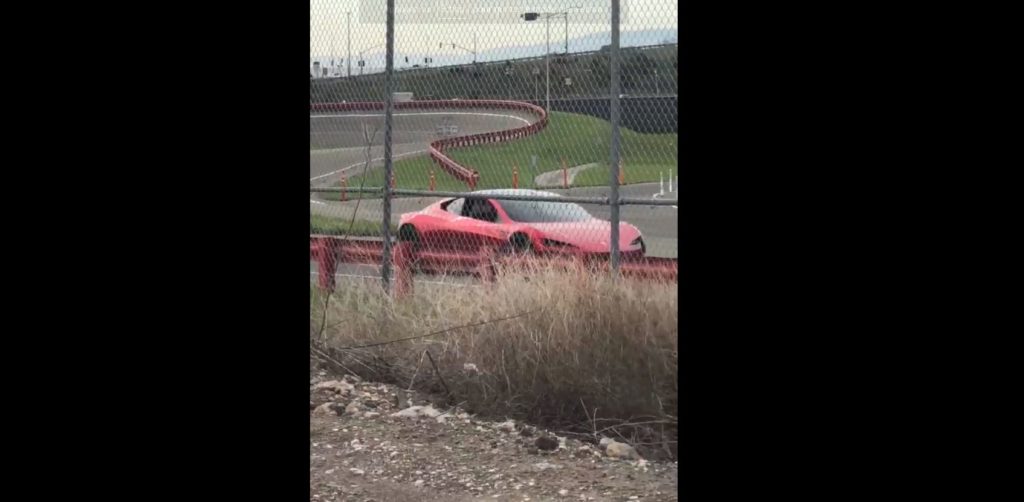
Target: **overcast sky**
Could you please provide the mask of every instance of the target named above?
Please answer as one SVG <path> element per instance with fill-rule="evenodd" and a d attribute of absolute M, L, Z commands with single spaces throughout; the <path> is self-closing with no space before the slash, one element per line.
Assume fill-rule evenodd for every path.
<path fill-rule="evenodd" d="M 553 51 L 562 52 L 567 30 L 571 51 L 581 49 L 572 47 L 573 39 L 609 31 L 610 4 L 609 0 L 396 0 L 396 50 L 399 55 L 396 65 L 405 54 L 413 58 L 433 57 L 436 64 L 468 57 L 475 44 L 477 53 L 488 53 L 482 60 L 522 57 L 521 46 L 544 46 L 546 42 L 546 23 L 544 19 L 527 22 L 518 16 L 524 12 L 568 12 L 568 26 L 561 15 L 550 20 L 550 43 Z M 385 40 L 384 0 L 310 0 L 310 64 L 315 59 L 323 61 L 333 55 L 339 59 L 346 57 L 347 45 L 347 12 L 351 12 L 351 58 L 357 61 L 362 50 L 369 66 L 379 66 Z M 639 44 L 660 43 L 665 34 L 677 30 L 677 6 L 675 0 L 622 0 L 622 32 L 645 32 L 656 38 Z M 452 42 L 465 49 L 451 48 Z M 447 43 L 447 47 L 439 48 L 440 43 Z"/>

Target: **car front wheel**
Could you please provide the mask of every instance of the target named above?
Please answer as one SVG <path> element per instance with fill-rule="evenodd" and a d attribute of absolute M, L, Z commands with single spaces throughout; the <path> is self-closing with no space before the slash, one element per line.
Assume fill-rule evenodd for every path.
<path fill-rule="evenodd" d="M 516 254 L 529 254 L 533 252 L 533 245 L 531 239 L 527 235 L 520 233 L 516 233 L 511 236 L 509 240 L 510 250 Z"/>

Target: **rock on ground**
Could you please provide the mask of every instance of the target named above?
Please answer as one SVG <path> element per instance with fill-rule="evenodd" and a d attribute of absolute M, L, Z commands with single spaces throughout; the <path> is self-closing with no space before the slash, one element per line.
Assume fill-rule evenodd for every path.
<path fill-rule="evenodd" d="M 636 460 L 642 459 L 635 449 L 630 445 L 612 440 L 606 446 L 606 453 L 610 458 L 614 458 Z"/>

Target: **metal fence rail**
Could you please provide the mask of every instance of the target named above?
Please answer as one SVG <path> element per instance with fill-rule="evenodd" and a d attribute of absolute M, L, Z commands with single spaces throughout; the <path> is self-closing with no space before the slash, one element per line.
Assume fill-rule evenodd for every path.
<path fill-rule="evenodd" d="M 496 193 L 486 196 L 491 199 L 498 200 L 537 202 L 574 203 L 579 204 L 612 205 L 612 197 L 539 196 L 504 194 Z M 391 189 L 390 194 L 397 196 L 444 197 L 458 198 L 473 194 L 469 192 L 431 191 L 398 189 Z M 616 202 L 620 205 L 674 206 L 678 204 L 677 200 L 663 199 L 642 199 L 619 197 Z M 310 193 L 335 193 L 339 194 L 343 191 L 360 193 L 383 194 L 385 187 L 353 187 L 351 188 L 310 188 Z"/>
<path fill-rule="evenodd" d="M 413 273 L 448 275 L 453 274 L 467 274 L 476 276 L 485 282 L 494 281 L 496 267 L 525 271 L 552 266 L 567 269 L 576 268 L 594 273 L 610 270 L 611 262 L 604 257 L 564 254 L 541 257 L 530 257 L 498 254 L 493 248 L 464 248 L 454 247 L 441 249 L 421 250 L 407 243 L 393 242 L 395 253 L 392 262 L 395 272 L 394 279 L 389 275 L 386 280 L 398 282 L 396 291 L 403 296 L 413 291 Z M 310 235 L 310 256 L 317 264 L 318 287 L 327 291 L 334 291 L 338 266 L 343 264 L 368 265 L 380 263 L 384 256 L 384 249 L 387 244 L 383 239 L 352 239 L 336 236 Z M 642 280 L 675 281 L 678 276 L 678 262 L 674 259 L 644 257 L 627 259 L 618 265 L 624 276 Z"/>

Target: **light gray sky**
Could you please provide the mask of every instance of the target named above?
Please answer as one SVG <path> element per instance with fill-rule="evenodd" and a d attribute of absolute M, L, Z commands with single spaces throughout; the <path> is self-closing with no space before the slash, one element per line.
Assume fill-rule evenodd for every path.
<path fill-rule="evenodd" d="M 571 52 L 573 39 L 608 31 L 610 1 L 606 0 L 396 0 L 397 17 L 396 28 L 396 66 L 406 54 L 413 60 L 427 56 L 433 57 L 436 65 L 471 58 L 468 51 L 451 48 L 451 42 L 471 50 L 475 45 L 478 53 L 491 52 L 480 60 L 501 59 L 523 56 L 512 47 L 546 44 L 546 24 L 544 19 L 527 23 L 518 16 L 523 12 L 568 12 L 569 24 L 561 17 L 550 19 L 550 42 L 553 53 L 563 51 L 567 29 Z M 310 0 L 310 65 L 314 59 L 322 61 L 332 56 L 345 59 L 347 50 L 347 12 L 351 12 L 351 51 L 354 71 L 361 50 L 369 68 L 381 66 L 385 33 L 383 21 L 385 0 Z M 677 31 L 677 6 L 675 0 L 623 0 L 621 32 L 626 33 L 647 30 L 662 38 L 662 32 Z M 660 43 L 660 39 L 635 44 Z M 438 47 L 441 42 L 449 43 L 444 49 Z"/>

